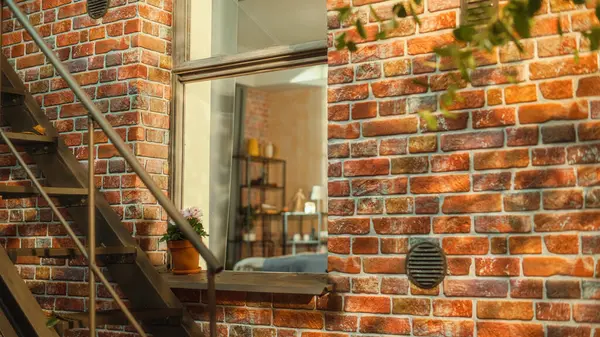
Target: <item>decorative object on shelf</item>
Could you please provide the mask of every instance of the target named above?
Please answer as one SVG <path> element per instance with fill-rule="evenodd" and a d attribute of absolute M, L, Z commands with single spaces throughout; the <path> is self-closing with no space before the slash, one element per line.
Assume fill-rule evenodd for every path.
<path fill-rule="evenodd" d="M 306 198 L 303 192 L 303 188 L 300 188 L 296 193 L 293 198 L 291 204 L 292 202 L 292 207 L 294 212 L 303 212 L 304 204 L 306 200 Z"/>
<path fill-rule="evenodd" d="M 265 145 L 264 150 L 264 156 L 267 158 L 272 158 L 274 154 L 274 147 L 272 143 L 270 142 L 269 142 Z"/>
<path fill-rule="evenodd" d="M 316 241 L 318 239 L 314 226 L 312 229 L 311 227 L 310 240 L 312 241 Z"/>
<path fill-rule="evenodd" d="M 252 242 L 256 241 L 256 233 L 252 231 L 244 233 L 243 234 L 243 240 L 247 242 Z"/>
<path fill-rule="evenodd" d="M 255 157 L 256 157 L 260 156 L 260 152 L 259 143 L 257 139 L 251 138 L 247 140 L 247 152 L 248 156 Z"/>
<path fill-rule="evenodd" d="M 192 274 L 198 273 L 202 270 L 199 266 L 199 254 L 189 240 L 187 240 L 179 228 L 174 223 L 170 222 L 167 228 L 167 233 L 160 239 L 160 243 L 166 241 L 171 254 L 172 264 L 172 273 L 177 275 Z M 203 238 L 208 236 L 203 226 L 202 219 L 202 211 L 196 207 L 183 209 L 181 213 L 190 224 L 199 237 Z"/>
<path fill-rule="evenodd" d="M 327 241 L 328 237 L 328 231 L 320 231 L 320 237 L 321 241 Z"/>
<path fill-rule="evenodd" d="M 310 199 L 314 201 L 315 201 L 316 207 L 316 212 L 321 212 L 321 201 L 323 198 L 323 190 L 321 186 L 317 185 L 316 185 L 312 187 L 311 195 Z"/>
<path fill-rule="evenodd" d="M 267 204 L 262 204 L 261 207 L 261 212 L 265 214 L 278 214 L 277 208 L 275 206 Z"/>
<path fill-rule="evenodd" d="M 304 234 L 303 237 L 303 241 L 307 242 L 311 240 L 310 237 L 310 235 L 308 234 Z"/>
<path fill-rule="evenodd" d="M 302 235 L 298 233 L 296 234 L 294 234 L 293 239 L 294 242 L 298 242 L 301 241 L 302 237 Z"/>
<path fill-rule="evenodd" d="M 315 214 L 316 212 L 316 206 L 314 202 L 305 202 L 304 207 L 304 213 L 311 214 Z"/>

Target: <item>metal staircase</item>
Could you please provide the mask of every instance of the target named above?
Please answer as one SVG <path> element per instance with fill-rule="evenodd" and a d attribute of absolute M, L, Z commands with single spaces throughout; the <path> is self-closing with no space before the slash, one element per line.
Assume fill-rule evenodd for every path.
<path fill-rule="evenodd" d="M 6 144 L 26 172 L 33 186 L 0 186 L 0 196 L 6 199 L 39 196 L 46 201 L 75 244 L 75 249 L 53 248 L 0 250 L 0 335 L 4 337 L 58 337 L 58 332 L 72 328 L 90 328 L 90 336 L 96 336 L 95 327 L 103 325 L 132 325 L 142 337 L 150 333 L 158 337 L 193 337 L 207 335 L 193 320 L 153 266 L 100 192 L 93 188 L 94 176 L 94 132 L 88 132 L 89 161 L 87 170 L 81 165 L 67 146 L 58 138 L 58 134 L 3 55 L 0 66 L 2 75 L 0 82 L 2 118 L 11 128 L 12 132 L 0 131 L 0 143 Z M 13 263 L 23 257 L 84 258 L 89 262 L 89 310 L 85 313 L 57 315 L 65 323 L 52 330 L 45 325 L 47 319 L 25 283 L 19 276 Z M 4 2 L 89 112 L 88 129 L 93 129 L 95 124 L 100 127 L 123 157 L 173 220 L 187 236 L 208 265 L 210 336 L 216 336 L 216 317 L 214 275 L 222 270 L 222 266 L 204 245 L 187 222 L 139 163 L 137 159 L 35 30 L 13 0 L 4 0 Z M 120 310 L 95 313 L 96 280 L 100 280 L 111 294 Z M 63 205 L 80 232 L 87 237 L 88 247 L 84 246 L 53 202 L 53 198 Z M 96 258 L 104 265 L 129 302 L 126 306 L 96 264 Z M 20 150 L 25 151 L 45 177 L 45 186 L 41 185 L 21 155 Z"/>

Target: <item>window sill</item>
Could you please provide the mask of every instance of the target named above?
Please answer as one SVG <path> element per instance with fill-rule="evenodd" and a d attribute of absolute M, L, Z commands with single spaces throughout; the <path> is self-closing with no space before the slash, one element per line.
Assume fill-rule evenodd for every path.
<path fill-rule="evenodd" d="M 328 283 L 328 274 L 290 273 L 256 272 L 244 272 L 224 271 L 216 275 L 216 290 L 223 291 L 236 291 L 270 293 L 302 294 L 315 295 L 321 295 L 332 290 L 332 285 Z M 163 278 L 171 288 L 194 289 L 207 290 L 207 275 L 205 271 L 200 272 L 202 273 L 190 275 L 176 275 L 166 272 L 162 274 Z"/>

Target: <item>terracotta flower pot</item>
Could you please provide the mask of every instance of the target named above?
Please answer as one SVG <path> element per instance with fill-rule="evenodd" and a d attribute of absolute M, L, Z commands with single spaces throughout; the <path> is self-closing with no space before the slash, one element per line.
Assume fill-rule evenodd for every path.
<path fill-rule="evenodd" d="M 168 247 L 171 252 L 172 262 L 172 273 L 176 275 L 194 274 L 198 273 L 202 270 L 199 266 L 199 254 L 189 240 L 179 240 L 177 241 L 168 241 Z"/>

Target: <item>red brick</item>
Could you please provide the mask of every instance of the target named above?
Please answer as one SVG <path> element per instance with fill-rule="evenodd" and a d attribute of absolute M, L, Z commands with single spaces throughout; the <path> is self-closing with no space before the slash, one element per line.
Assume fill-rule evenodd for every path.
<path fill-rule="evenodd" d="M 549 99 L 562 99 L 569 98 L 573 97 L 573 89 L 572 80 L 559 80 L 540 83 L 540 90 L 544 98 Z"/>
<path fill-rule="evenodd" d="M 344 315 L 329 313 L 325 313 L 325 330 L 344 331 L 356 331 L 358 327 L 358 317 L 350 315 Z"/>
<path fill-rule="evenodd" d="M 415 197 L 415 214 L 437 214 L 439 211 L 439 202 L 440 202 L 438 197 L 430 196 L 425 196 L 421 197 Z"/>
<path fill-rule="evenodd" d="M 552 326 L 552 325 L 547 327 L 548 331 L 548 337 L 591 337 L 591 328 L 587 326 L 564 326 L 560 325 Z"/>
<path fill-rule="evenodd" d="M 514 150 L 498 151 L 478 152 L 474 154 L 474 168 L 478 170 L 524 167 L 527 167 L 529 163 L 529 155 L 527 149 L 516 149 Z"/>
<path fill-rule="evenodd" d="M 538 142 L 538 126 L 525 126 L 521 127 L 508 128 L 506 129 L 507 139 L 507 146 L 515 146 L 536 145 Z"/>
<path fill-rule="evenodd" d="M 510 279 L 510 286 L 511 290 L 510 295 L 513 298 L 534 298 L 541 299 L 543 296 L 543 281 L 539 279 L 532 279 Z"/>
<path fill-rule="evenodd" d="M 442 211 L 447 214 L 462 213 L 500 212 L 502 207 L 501 194 L 474 194 L 472 195 L 463 195 L 449 196 L 445 197 L 442 207 Z"/>
<path fill-rule="evenodd" d="M 584 277 L 592 277 L 594 273 L 594 263 L 592 258 L 574 258 L 552 257 L 541 257 L 527 256 L 523 258 L 523 272 L 525 276 L 549 276 L 558 275 Z"/>
<path fill-rule="evenodd" d="M 384 80 L 372 83 L 371 86 L 374 96 L 378 98 L 390 97 L 408 95 L 428 92 L 426 91 L 429 89 L 425 86 L 417 83 L 427 83 L 427 76 L 421 77 L 405 79 L 396 79 Z"/>
<path fill-rule="evenodd" d="M 350 148 L 348 143 L 337 143 L 333 144 L 329 144 L 328 147 L 328 158 L 348 158 L 350 155 Z"/>
<path fill-rule="evenodd" d="M 364 272 L 372 274 L 405 274 L 405 257 L 384 257 L 378 256 L 376 257 L 363 257 L 363 264 Z"/>
<path fill-rule="evenodd" d="M 378 234 L 428 234 L 430 231 L 430 221 L 429 217 L 408 217 L 404 216 L 404 217 L 373 218 L 373 227 Z"/>
<path fill-rule="evenodd" d="M 600 121 L 593 121 L 589 122 L 580 123 L 578 126 L 577 132 L 579 136 L 579 140 L 582 141 L 600 140 Z"/>
<path fill-rule="evenodd" d="M 465 174 L 466 175 L 451 175 L 427 176 L 411 177 L 410 180 L 411 193 L 420 194 L 449 193 L 447 192 L 468 192 L 470 189 L 470 181 L 469 176 Z"/>
<path fill-rule="evenodd" d="M 577 299 L 581 298 L 581 283 L 577 280 L 553 280 L 551 279 L 546 281 L 546 294 L 547 298 L 568 298 Z"/>
<path fill-rule="evenodd" d="M 479 216 L 475 217 L 475 231 L 479 233 L 524 233 L 531 232 L 532 227 L 531 216 L 509 215 L 501 215 L 499 216 Z"/>
<path fill-rule="evenodd" d="M 508 246 L 507 239 L 506 237 L 493 237 L 490 239 L 491 245 L 491 253 L 494 254 L 507 254 L 508 250 Z"/>
<path fill-rule="evenodd" d="M 348 177 L 359 176 L 385 175 L 389 174 L 389 160 L 386 158 L 379 158 L 375 159 L 351 160 L 344 161 L 344 175 Z"/>
<path fill-rule="evenodd" d="M 328 108 L 328 120 L 331 121 L 347 121 L 349 118 L 349 105 L 345 104 L 340 104 L 342 105 L 330 105 Z"/>
<path fill-rule="evenodd" d="M 392 307 L 392 313 L 401 315 L 424 316 L 429 316 L 431 308 L 430 299 L 408 298 L 393 298 Z"/>
<path fill-rule="evenodd" d="M 478 337 L 488 337 L 511 336 L 518 337 L 516 336 L 539 337 L 544 337 L 544 329 L 541 324 L 527 323 L 507 323 L 483 321 L 478 321 L 477 323 Z"/>
<path fill-rule="evenodd" d="M 332 87 L 328 88 L 328 102 L 331 103 L 345 101 L 350 101 L 361 100 L 367 98 L 369 93 L 369 89 L 368 84 L 356 84 L 352 85 L 348 85 L 336 87 Z"/>
<path fill-rule="evenodd" d="M 318 312 L 307 311 L 287 310 L 273 310 L 273 325 L 280 327 L 302 328 L 311 329 L 323 329 L 323 314 Z"/>
<path fill-rule="evenodd" d="M 328 84 L 336 84 L 349 83 L 353 81 L 354 76 L 354 72 L 352 67 L 340 67 L 336 68 L 329 69 L 328 74 Z"/>
<path fill-rule="evenodd" d="M 600 323 L 600 304 L 588 303 L 577 303 L 573 305 L 573 317 L 576 322 L 596 323 Z"/>
<path fill-rule="evenodd" d="M 406 154 L 407 152 L 407 140 L 404 138 L 393 138 L 389 139 L 385 139 L 381 140 L 379 148 L 379 154 L 383 156 L 387 155 L 391 155 Z"/>
<path fill-rule="evenodd" d="M 347 124 L 328 124 L 328 139 L 355 139 L 360 137 L 359 123 L 351 123 Z"/>
<path fill-rule="evenodd" d="M 329 181 L 328 184 L 328 196 L 332 197 L 336 197 L 349 196 L 350 192 L 350 186 L 348 180 L 343 180 L 345 181 Z"/>
<path fill-rule="evenodd" d="M 406 117 L 404 118 L 392 118 L 380 119 L 362 122 L 362 134 L 366 137 L 371 137 L 389 135 L 417 133 L 418 119 L 415 117 Z"/>
<path fill-rule="evenodd" d="M 511 172 L 502 172 L 500 173 L 478 174 L 473 174 L 473 191 L 495 191 L 506 190 L 510 189 L 512 178 Z"/>
<path fill-rule="evenodd" d="M 536 166 L 561 165 L 565 163 L 565 149 L 562 147 L 553 147 L 551 148 L 546 148 L 532 149 L 532 164 Z"/>
<path fill-rule="evenodd" d="M 578 211 L 580 212 L 568 213 L 540 214 L 534 215 L 535 231 L 539 232 L 562 231 L 596 231 L 600 229 L 600 212 L 590 211 Z"/>
<path fill-rule="evenodd" d="M 447 117 L 442 114 L 431 114 L 430 116 L 434 121 L 435 128 L 428 127 L 428 122 L 423 118 L 421 118 L 420 127 L 423 132 L 438 132 L 447 131 L 467 129 L 469 113 L 453 112 L 451 117 Z"/>
<path fill-rule="evenodd" d="M 410 74 L 411 66 L 411 62 L 407 58 L 402 60 L 396 60 L 388 61 L 384 62 L 383 66 L 384 72 L 385 77 L 390 77 Z"/>
<path fill-rule="evenodd" d="M 473 118 L 473 128 L 479 129 L 480 128 L 486 128 L 502 126 L 513 125 L 515 124 L 516 116 L 515 108 L 509 107 L 503 107 L 499 108 L 493 108 L 489 109 L 479 110 L 472 112 Z"/>
<path fill-rule="evenodd" d="M 377 254 L 379 251 L 379 241 L 377 237 L 357 237 L 352 239 L 352 250 L 353 254 Z"/>
<path fill-rule="evenodd" d="M 503 84 L 515 82 L 520 82 L 524 80 L 524 68 L 521 66 L 502 66 L 504 67 L 490 68 L 479 68 L 472 72 L 472 82 L 471 82 L 473 86 L 481 86 L 497 84 Z"/>
<path fill-rule="evenodd" d="M 408 281 L 406 278 L 390 277 L 383 277 L 381 281 L 381 294 L 391 294 L 404 295 L 408 294 Z"/>
<path fill-rule="evenodd" d="M 477 276 L 520 276 L 520 260 L 517 258 L 510 258 L 495 257 L 491 258 L 475 258 L 475 270 Z"/>
<path fill-rule="evenodd" d="M 557 209 L 577 209 L 582 208 L 583 204 L 583 191 L 579 190 L 555 190 L 551 191 L 543 191 L 543 201 L 544 209 L 556 210 Z"/>
<path fill-rule="evenodd" d="M 569 303 L 545 303 L 541 302 L 536 304 L 536 317 L 538 320 L 561 321 L 569 321 L 571 312 Z"/>
<path fill-rule="evenodd" d="M 327 242 L 328 252 L 338 254 L 349 254 L 350 252 L 350 238 L 348 237 L 330 237 Z"/>
<path fill-rule="evenodd" d="M 507 104 L 519 103 L 537 101 L 537 89 L 535 84 L 527 84 L 525 85 L 515 85 L 506 87 L 504 92 L 505 96 L 505 100 Z"/>
<path fill-rule="evenodd" d="M 439 299 L 433 299 L 433 315 L 443 317 L 466 317 L 470 318 L 472 315 L 473 305 L 471 300 L 461 300 Z"/>
<path fill-rule="evenodd" d="M 345 258 L 334 256 L 328 256 L 328 271 L 336 271 L 344 273 L 357 274 L 361 272 L 360 258 L 355 256 L 351 257 Z"/>
<path fill-rule="evenodd" d="M 356 296 L 346 296 L 344 299 L 344 311 L 349 312 L 376 313 L 390 313 L 391 303 L 389 297 L 369 296 Z"/>
<path fill-rule="evenodd" d="M 380 116 L 386 116 L 399 115 L 406 114 L 406 99 L 402 98 L 403 99 L 399 99 L 379 101 L 379 112 Z"/>
<path fill-rule="evenodd" d="M 455 279 L 447 278 L 444 282 L 444 294 L 449 297 L 506 297 L 508 292 L 508 281 L 506 280 L 467 279 Z"/>
<path fill-rule="evenodd" d="M 600 236 L 591 236 L 585 235 L 587 236 L 582 236 L 582 253 L 585 254 L 600 254 Z"/>
<path fill-rule="evenodd" d="M 373 276 L 374 277 L 368 277 L 352 278 L 352 293 L 364 293 L 377 294 L 379 286 L 379 281 L 377 277 Z"/>
<path fill-rule="evenodd" d="M 410 325 L 410 321 L 406 318 L 389 317 L 373 316 L 364 316 L 360 318 L 360 332 L 363 333 L 394 334 L 399 334 L 403 335 L 410 334 L 411 329 Z"/>
<path fill-rule="evenodd" d="M 572 169 L 548 169 L 544 170 L 537 170 L 521 171 L 516 173 L 514 184 L 514 189 L 548 188 L 559 187 L 567 187 L 575 185 L 575 175 Z"/>
<path fill-rule="evenodd" d="M 427 172 L 428 168 L 428 160 L 427 156 L 421 156 L 419 157 L 399 157 L 391 159 L 391 173 L 394 174 L 417 173 L 422 173 Z"/>
<path fill-rule="evenodd" d="M 351 199 L 333 199 L 328 202 L 328 212 L 333 215 L 353 215 L 355 210 L 355 200 Z"/>
<path fill-rule="evenodd" d="M 533 307 L 533 302 L 491 301 L 477 301 L 477 317 L 483 319 L 494 319 L 517 320 L 530 320 L 534 318 Z"/>
<path fill-rule="evenodd" d="M 572 146 L 567 149 L 567 162 L 570 164 L 585 164 L 600 163 L 600 144 L 591 144 L 589 145 Z M 579 168 L 578 171 L 581 176 L 581 170 L 587 169 L 589 168 Z M 596 167 L 592 167 L 590 172 L 595 172 L 593 169 Z"/>
<path fill-rule="evenodd" d="M 413 213 L 414 209 L 412 197 L 398 197 L 396 198 L 389 198 L 385 200 L 385 208 L 387 214 L 408 214 Z"/>
<path fill-rule="evenodd" d="M 408 239 L 404 238 L 388 238 L 382 237 L 380 240 L 380 247 L 381 253 L 386 254 L 404 254 L 408 253 Z"/>
<path fill-rule="evenodd" d="M 464 153 L 460 153 L 448 155 L 436 155 L 431 157 L 431 171 L 434 172 L 462 171 L 469 171 L 470 157 L 469 153 L 466 152 Z"/>
<path fill-rule="evenodd" d="M 553 143 L 570 142 L 574 142 L 576 139 L 575 133 L 575 129 L 573 124 L 561 124 L 563 125 L 547 126 L 542 126 L 542 140 L 544 144 Z"/>
<path fill-rule="evenodd" d="M 385 195 L 404 194 L 407 190 L 408 179 L 405 177 L 399 177 L 391 179 L 352 179 L 352 193 L 354 196 L 373 195 Z"/>
<path fill-rule="evenodd" d="M 487 238 L 483 237 L 469 237 L 464 236 L 460 237 L 444 237 L 442 240 L 442 246 L 447 255 L 480 255 L 487 254 L 489 250 L 489 242 Z"/>
<path fill-rule="evenodd" d="M 524 124 L 538 123 L 542 123 L 553 120 L 568 120 L 585 119 L 588 115 L 588 111 L 587 102 L 577 101 L 569 104 L 557 103 L 539 103 L 521 106 L 520 105 L 518 113 L 519 115 L 519 121 Z"/>
<path fill-rule="evenodd" d="M 377 116 L 377 102 L 360 102 L 352 105 L 351 111 L 353 119 L 361 119 L 375 117 Z"/>
<path fill-rule="evenodd" d="M 504 133 L 501 131 L 491 131 L 487 132 L 466 133 L 460 134 L 446 134 L 441 136 L 441 146 L 443 151 L 469 150 L 473 149 L 492 148 L 502 147 L 504 142 Z"/>
<path fill-rule="evenodd" d="M 415 336 L 442 336 L 465 337 L 470 337 L 474 336 L 474 322 L 466 320 L 444 320 L 424 318 L 415 318 L 413 321 L 413 332 Z"/>
<path fill-rule="evenodd" d="M 542 254 L 542 244 L 541 237 L 537 236 L 511 236 L 509 239 L 509 248 L 511 254 Z"/>
<path fill-rule="evenodd" d="M 529 67 L 530 75 L 530 79 L 534 80 L 557 77 L 561 76 L 586 74 L 595 72 L 598 68 L 597 56 L 594 54 L 581 57 L 577 61 L 572 57 L 568 56 L 562 59 L 558 59 L 550 61 L 540 61 L 531 63 Z"/>
<path fill-rule="evenodd" d="M 471 229 L 471 221 L 470 217 L 464 216 L 445 216 L 441 217 L 435 217 L 433 220 L 433 229 L 434 233 L 438 234 L 449 233 L 469 233 Z"/>
<path fill-rule="evenodd" d="M 370 218 L 339 218 L 335 219 L 328 219 L 328 230 L 329 234 L 365 234 L 369 233 L 370 229 Z"/>
<path fill-rule="evenodd" d="M 426 136 L 418 136 L 409 138 L 409 153 L 418 153 L 437 152 L 437 136 L 433 135 L 428 135 Z"/>
<path fill-rule="evenodd" d="M 444 46 L 455 41 L 454 37 L 451 33 L 437 34 L 435 39 L 426 36 L 413 38 L 408 41 L 408 54 L 412 55 L 425 54 L 434 52 L 435 48 Z"/>
<path fill-rule="evenodd" d="M 389 43 L 379 44 L 370 44 L 359 46 L 356 52 L 352 52 L 352 63 L 358 63 L 368 61 L 375 61 L 404 55 L 404 41 L 390 41 Z M 348 60 L 338 56 L 338 54 L 333 54 L 330 58 L 329 64 L 330 66 L 338 64 L 347 63 Z M 343 62 L 344 59 L 346 62 Z"/>
<path fill-rule="evenodd" d="M 592 76 L 594 77 L 579 78 L 576 94 L 577 97 L 596 96 L 600 94 L 600 77 L 596 76 Z"/>

